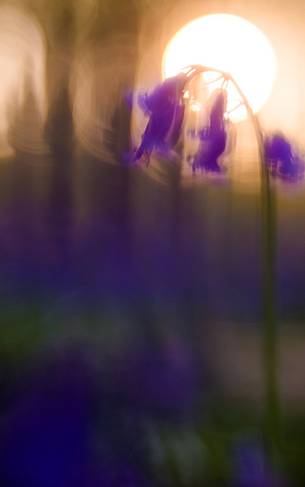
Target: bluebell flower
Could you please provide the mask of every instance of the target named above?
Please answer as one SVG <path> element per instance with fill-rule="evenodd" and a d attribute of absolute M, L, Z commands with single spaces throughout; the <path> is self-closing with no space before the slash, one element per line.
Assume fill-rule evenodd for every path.
<path fill-rule="evenodd" d="M 239 441 L 234 450 L 234 481 L 232 485 L 235 487 L 284 487 L 284 481 L 271 469 L 263 449 L 259 443 L 259 442 L 248 440 Z"/>
<path fill-rule="evenodd" d="M 142 346 L 132 350 L 128 350 L 122 357 L 111 365 L 111 378 L 107 379 L 108 388 L 111 384 L 114 388 L 113 394 L 117 398 L 113 401 L 125 406 L 125 410 L 137 415 L 175 419 L 183 418 L 194 413 L 199 396 L 200 386 L 200 377 L 194 361 L 181 344 L 175 341 L 161 348 Z M 111 395 L 111 390 L 107 393 Z"/>
<path fill-rule="evenodd" d="M 41 365 L 42 373 L 36 371 L 22 393 L 17 396 L 0 427 L 0 485 L 7 487 L 145 487 L 151 485 L 147 478 L 143 455 L 137 445 L 141 440 L 134 420 L 130 429 L 124 423 L 123 411 L 111 405 L 106 391 L 100 391 L 100 382 L 96 383 L 94 368 L 77 354 L 70 356 L 67 350 L 68 355 Z M 97 444 L 100 450 L 97 455 Z"/>
<path fill-rule="evenodd" d="M 286 182 L 297 182 L 303 179 L 305 169 L 304 162 L 301 157 L 293 147 L 290 141 L 283 135 L 279 133 L 275 133 L 264 138 L 264 148 L 266 164 L 268 165 L 270 172 L 273 177 L 278 178 Z"/>
<path fill-rule="evenodd" d="M 152 151 L 157 150 L 164 153 L 168 153 L 175 145 L 179 138 L 184 116 L 184 109 L 183 92 L 187 78 L 185 72 L 178 75 L 167 79 L 153 90 L 150 94 L 139 95 L 138 99 L 138 103 L 145 115 L 149 116 L 149 121 L 143 134 L 141 144 L 136 150 L 132 158 L 133 162 L 140 160 L 144 158 L 148 164 Z"/>
<path fill-rule="evenodd" d="M 220 173 L 225 170 L 219 165 L 219 158 L 225 151 L 227 139 L 227 132 L 225 124 L 225 116 L 227 101 L 227 94 L 225 90 L 219 89 L 213 92 L 211 96 L 210 107 L 209 122 L 208 126 L 202 129 L 197 133 L 200 141 L 197 153 L 191 158 L 192 164 L 192 168 L 194 173 L 198 170 L 207 172 Z"/>
<path fill-rule="evenodd" d="M 24 393 L 15 403 L 6 417 L 5 426 L 0 430 L 1 441 L 4 445 L 0 452 L 0 481 L 1 485 L 21 487 L 83 487 L 79 480 L 82 468 L 88 463 L 88 454 L 87 441 L 89 429 L 88 420 L 90 412 L 90 389 L 87 371 L 83 370 L 79 363 L 73 360 L 62 362 L 57 370 L 54 363 L 51 374 L 47 367 L 38 379 L 36 378 L 29 384 Z"/>

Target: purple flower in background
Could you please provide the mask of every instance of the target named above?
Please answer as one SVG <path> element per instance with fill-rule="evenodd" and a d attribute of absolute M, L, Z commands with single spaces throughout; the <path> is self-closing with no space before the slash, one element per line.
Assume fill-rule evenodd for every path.
<path fill-rule="evenodd" d="M 194 173 L 198 170 L 209 172 L 218 173 L 224 172 L 219 164 L 218 159 L 225 151 L 227 139 L 227 134 L 224 115 L 225 115 L 227 100 L 227 91 L 219 89 L 212 93 L 210 104 L 211 105 L 209 119 L 209 125 L 198 132 L 200 142 L 198 151 L 192 159 L 192 168 Z"/>
<path fill-rule="evenodd" d="M 295 150 L 287 138 L 281 134 L 278 133 L 265 137 L 264 142 L 264 147 L 266 162 L 270 170 L 271 175 L 276 178 L 278 178 L 286 182 L 297 182 L 303 179 L 305 169 L 304 162 L 300 156 Z"/>
<path fill-rule="evenodd" d="M 265 453 L 259 443 L 249 440 L 239 441 L 234 451 L 234 481 L 232 485 L 235 487 L 284 487 L 284 482 L 280 479 L 278 475 L 273 472 L 267 460 Z"/>
<path fill-rule="evenodd" d="M 83 487 L 81 472 L 89 460 L 87 444 L 88 432 L 88 419 L 90 411 L 90 383 L 87 371 L 83 369 L 82 365 L 73 360 L 65 360 L 58 364 L 53 363 L 51 371 L 48 367 L 39 376 L 29 383 L 24 393 L 17 399 L 12 407 L 0 432 L 1 441 L 3 445 L 0 452 L 0 481 L 1 485 L 20 487 Z"/>
<path fill-rule="evenodd" d="M 136 423 L 134 419 L 131 431 L 124 427 L 121 414 L 111 404 L 103 405 L 108 402 L 108 395 L 103 392 L 103 401 L 96 402 L 100 385 L 94 381 L 95 372 L 91 365 L 77 355 L 71 357 L 67 351 L 67 357 L 57 358 L 49 363 L 41 363 L 41 371 L 34 371 L 34 375 L 14 401 L 1 424 L 0 433 L 0 485 L 6 487 L 145 487 L 149 485 L 143 465 L 143 458 L 136 447 L 141 439 L 136 431 Z M 97 410 L 99 414 L 98 421 L 94 414 Z M 97 423 L 103 425 L 98 431 Z M 99 448 L 98 454 L 96 444 Z"/>
<path fill-rule="evenodd" d="M 199 373 L 193 359 L 183 345 L 175 340 L 160 347 L 142 346 L 125 352 L 122 357 L 114 361 L 111 366 L 110 376 L 107 380 L 108 386 L 114 387 L 113 394 L 121 405 L 125 404 L 124 408 L 143 415 L 176 418 L 184 417 L 193 412 L 199 395 L 200 385 Z"/>
<path fill-rule="evenodd" d="M 153 150 L 158 150 L 167 154 L 171 148 L 176 144 L 179 138 L 184 116 L 184 112 L 183 91 L 187 78 L 186 74 L 182 73 L 174 77 L 167 79 L 153 90 L 150 94 L 139 95 L 138 100 L 139 105 L 144 113 L 150 117 L 142 138 L 141 144 L 136 150 L 132 158 L 133 162 L 137 161 L 143 158 L 148 163 Z"/>

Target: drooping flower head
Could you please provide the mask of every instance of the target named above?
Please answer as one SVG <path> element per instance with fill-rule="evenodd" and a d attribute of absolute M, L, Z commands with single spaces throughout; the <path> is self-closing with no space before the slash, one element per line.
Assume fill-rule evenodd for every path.
<path fill-rule="evenodd" d="M 191 65 L 177 75 L 165 80 L 149 93 L 139 94 L 138 103 L 141 109 L 148 118 L 147 124 L 143 133 L 141 142 L 132 155 L 131 162 L 135 163 L 139 161 L 149 163 L 153 150 L 169 159 L 173 154 L 173 149 L 179 140 L 181 134 L 186 108 L 188 104 L 187 87 L 194 77 L 199 76 L 206 71 L 214 71 L 199 65 Z M 197 129 L 187 127 L 186 134 L 198 140 L 198 149 L 196 154 L 186 154 L 186 158 L 192 169 L 193 175 L 197 172 L 220 174 L 226 172 L 221 163 L 221 157 L 232 148 L 231 129 L 227 115 L 240 105 L 247 105 L 246 99 L 242 96 L 242 102 L 230 111 L 227 110 L 227 101 L 228 97 L 227 86 L 228 80 L 236 84 L 227 74 L 215 69 L 219 76 L 216 81 L 222 80 L 221 88 L 215 89 L 211 94 L 207 102 L 208 122 L 203 128 Z M 279 133 L 274 133 L 263 138 L 264 149 L 262 163 L 266 164 L 272 177 L 280 179 L 285 182 L 296 183 L 303 179 L 305 172 L 305 160 L 285 136 Z M 190 101 L 194 101 L 191 96 Z M 248 107 L 248 112 L 252 110 Z"/>
<path fill-rule="evenodd" d="M 193 172 L 199 170 L 208 172 L 219 173 L 223 172 L 218 160 L 220 156 L 224 153 L 226 147 L 227 137 L 227 133 L 225 125 L 225 115 L 227 103 L 227 92 L 223 89 L 217 89 L 212 93 L 208 102 L 210 106 L 209 119 L 209 124 L 198 132 L 198 135 L 200 142 L 198 151 L 193 158 L 192 163 Z"/>
<path fill-rule="evenodd" d="M 224 89 L 217 89 L 212 93 L 209 101 L 210 105 L 210 123 L 209 127 L 211 132 L 224 131 L 225 114 L 227 105 L 227 91 Z"/>
<path fill-rule="evenodd" d="M 275 133 L 265 137 L 264 140 L 264 146 L 265 160 L 273 177 L 278 178 L 286 182 L 290 182 L 294 183 L 302 180 L 304 176 L 305 166 L 301 156 L 294 148 L 291 142 L 283 135 L 279 133 Z"/>
<path fill-rule="evenodd" d="M 176 144 L 179 138 L 184 115 L 184 108 L 183 93 L 187 78 L 186 73 L 181 73 L 174 77 L 169 78 L 159 85 L 149 94 L 140 95 L 138 98 L 139 105 L 145 114 L 149 116 L 149 120 L 142 136 L 142 140 L 140 145 L 136 150 L 133 157 L 133 162 L 140 160 L 144 157 L 148 164 L 153 149 L 166 153 Z"/>

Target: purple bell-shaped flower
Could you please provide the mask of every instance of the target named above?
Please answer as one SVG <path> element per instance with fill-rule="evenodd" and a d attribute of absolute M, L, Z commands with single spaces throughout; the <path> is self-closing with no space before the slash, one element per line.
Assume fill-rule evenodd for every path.
<path fill-rule="evenodd" d="M 184 116 L 184 109 L 183 92 L 187 78 L 186 74 L 182 73 L 174 77 L 167 79 L 153 90 L 151 94 L 146 94 L 138 96 L 138 101 L 139 105 L 145 114 L 149 116 L 149 121 L 143 134 L 141 143 L 134 153 L 132 160 L 134 162 L 144 158 L 148 164 L 153 149 L 166 154 L 175 146 L 179 138 Z"/>
<path fill-rule="evenodd" d="M 225 125 L 225 120 L 224 116 L 226 111 L 227 99 L 227 93 L 224 89 L 214 90 L 211 96 L 209 120 L 209 125 L 198 132 L 198 135 L 200 142 L 198 151 L 192 159 L 192 168 L 194 173 L 198 170 L 208 172 L 219 173 L 223 172 L 223 168 L 220 165 L 218 159 L 225 151 L 227 139 L 227 133 Z"/>
<path fill-rule="evenodd" d="M 266 163 L 268 166 L 273 177 L 278 178 L 286 182 L 290 182 L 294 183 L 303 179 L 305 169 L 304 162 L 299 154 L 294 149 L 292 145 L 284 135 L 277 133 L 264 138 L 264 150 Z"/>

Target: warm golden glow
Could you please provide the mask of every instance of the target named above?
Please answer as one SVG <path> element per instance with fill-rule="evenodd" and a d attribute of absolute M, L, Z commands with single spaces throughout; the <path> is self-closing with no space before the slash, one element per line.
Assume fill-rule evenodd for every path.
<path fill-rule="evenodd" d="M 5 158 L 14 155 L 13 145 L 21 150 L 32 153 L 44 153 L 47 149 L 43 137 L 43 125 L 46 114 L 45 69 L 45 56 L 46 52 L 43 34 L 39 25 L 31 16 L 16 8 L 3 4 L 0 8 L 0 69 L 1 73 L 0 82 L 0 158 Z M 30 106 L 26 107 L 28 111 L 26 121 L 21 119 L 25 104 L 29 102 L 30 96 Z M 15 135 L 8 133 L 15 124 Z M 16 128 L 17 118 L 19 129 Z M 12 145 L 10 139 L 14 139 Z"/>
<path fill-rule="evenodd" d="M 165 78 L 176 74 L 187 65 L 194 64 L 199 64 L 229 72 L 242 90 L 254 112 L 259 111 L 267 100 L 271 92 L 276 72 L 276 61 L 272 47 L 267 37 L 254 25 L 243 18 L 227 14 L 215 14 L 201 17 L 189 23 L 176 33 L 167 46 L 163 59 L 163 74 Z M 228 89 L 229 96 L 228 105 L 229 111 L 237 106 L 240 101 L 239 95 L 230 82 Z M 238 107 L 230 116 L 231 120 L 238 121 L 243 120 L 246 116 L 245 107 Z M 219 81 L 209 85 L 209 91 L 219 86 Z"/>

